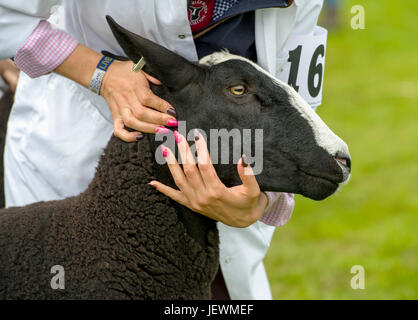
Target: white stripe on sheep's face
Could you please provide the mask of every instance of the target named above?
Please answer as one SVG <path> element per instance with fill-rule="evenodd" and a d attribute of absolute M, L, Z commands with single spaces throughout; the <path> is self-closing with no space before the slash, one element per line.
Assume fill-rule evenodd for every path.
<path fill-rule="evenodd" d="M 211 54 L 201 59 L 199 63 L 209 67 L 211 76 L 216 78 L 217 82 L 223 83 L 223 87 L 226 92 L 235 86 L 240 86 L 246 93 L 238 96 L 231 95 L 236 105 L 233 112 L 244 112 L 243 105 L 250 107 L 251 111 L 246 111 L 257 124 L 258 128 L 264 128 L 264 171 L 257 178 L 262 190 L 283 191 L 298 193 L 317 200 L 323 199 L 336 191 L 340 184 L 347 182 L 350 176 L 351 166 L 351 160 L 346 143 L 333 133 L 309 105 L 292 87 L 269 74 L 258 65 L 245 58 L 223 51 Z M 225 112 L 219 111 L 224 119 Z"/>
<path fill-rule="evenodd" d="M 147 62 L 146 71 L 157 77 L 165 85 L 153 88 L 154 92 L 170 102 L 176 109 L 179 120 L 186 120 L 188 129 L 199 128 L 208 134 L 208 145 L 212 145 L 209 133 L 211 129 L 241 130 L 250 129 L 253 133 L 257 129 L 263 129 L 263 170 L 256 176 L 261 190 L 297 193 L 316 200 L 324 199 L 335 192 L 341 184 L 349 180 L 351 161 L 346 144 L 330 130 L 320 118 L 293 88 L 273 77 L 257 65 L 244 58 L 224 52 L 218 52 L 201 59 L 199 64 L 192 63 L 169 50 L 130 32 L 108 19 L 111 28 L 117 40 L 129 58 L 137 62 L 142 55 Z M 241 184 L 235 164 L 215 164 L 218 175 L 227 186 Z M 233 151 L 231 147 L 229 159 L 233 159 Z"/>

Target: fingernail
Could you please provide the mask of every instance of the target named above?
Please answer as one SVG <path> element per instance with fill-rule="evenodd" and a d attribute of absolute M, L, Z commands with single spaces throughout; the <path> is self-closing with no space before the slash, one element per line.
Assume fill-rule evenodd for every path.
<path fill-rule="evenodd" d="M 144 137 L 144 135 L 142 134 L 138 134 L 136 137 L 136 141 L 139 141 L 143 139 Z"/>
<path fill-rule="evenodd" d="M 148 183 L 148 187 L 149 186 L 154 189 L 156 189 L 156 187 L 150 183 Z"/>
<path fill-rule="evenodd" d="M 177 117 L 177 115 L 176 111 L 172 108 L 168 108 L 167 110 L 167 114 L 168 114 L 174 117 Z"/>
<path fill-rule="evenodd" d="M 174 131 L 174 136 L 176 143 L 180 143 L 182 138 L 181 138 L 180 134 L 176 131 Z"/>
<path fill-rule="evenodd" d="M 173 127 L 178 127 L 178 121 L 175 119 L 170 118 L 167 123 L 168 126 Z"/>
<path fill-rule="evenodd" d="M 247 157 L 244 153 L 242 156 L 242 163 L 244 167 L 248 167 L 249 164 L 248 161 Z"/>
<path fill-rule="evenodd" d="M 198 130 L 196 129 L 194 129 L 194 140 L 197 141 L 200 139 L 200 134 Z"/>
<path fill-rule="evenodd" d="M 168 149 L 163 145 L 161 145 L 161 151 L 164 158 L 166 158 L 168 155 Z"/>
<path fill-rule="evenodd" d="M 165 134 L 170 132 L 169 129 L 166 128 L 162 126 L 160 126 L 156 128 L 156 133 L 158 133 Z"/>

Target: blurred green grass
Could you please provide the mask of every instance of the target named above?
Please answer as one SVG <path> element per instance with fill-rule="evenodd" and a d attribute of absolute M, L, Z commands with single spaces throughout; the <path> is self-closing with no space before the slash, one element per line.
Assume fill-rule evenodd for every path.
<path fill-rule="evenodd" d="M 296 207 L 291 220 L 284 226 L 277 230 L 265 262 L 271 285 L 274 299 L 418 299 L 418 100 L 418 0 L 407 0 L 397 3 L 387 0 L 345 1 L 341 14 L 344 22 L 339 30 L 329 34 L 325 72 L 323 103 L 318 112 L 327 124 L 348 143 L 353 161 L 351 181 L 335 195 L 323 202 L 315 202 L 300 196 L 296 196 Z M 364 5 L 366 16 L 366 30 L 354 30 L 350 28 L 350 8 L 357 4 Z M 351 275 L 350 270 L 353 265 L 362 265 L 365 269 L 365 290 L 353 290 L 350 285 Z"/>

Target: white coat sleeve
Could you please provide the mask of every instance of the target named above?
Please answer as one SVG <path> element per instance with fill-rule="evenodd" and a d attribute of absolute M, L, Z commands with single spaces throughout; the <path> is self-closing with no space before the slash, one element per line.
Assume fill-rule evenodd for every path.
<path fill-rule="evenodd" d="M 50 18 L 52 7 L 61 3 L 61 0 L 0 0 L 0 60 L 6 59 L 14 56 L 16 52 L 24 43 L 38 24 L 40 20 Z"/>

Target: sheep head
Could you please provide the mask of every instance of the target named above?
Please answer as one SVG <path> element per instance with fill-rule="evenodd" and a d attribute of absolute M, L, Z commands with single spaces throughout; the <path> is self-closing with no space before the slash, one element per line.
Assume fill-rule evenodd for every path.
<path fill-rule="evenodd" d="M 220 146 L 221 151 L 215 158 L 210 147 L 211 156 L 218 174 L 222 181 L 229 186 L 241 184 L 236 168 L 236 164 L 244 150 L 252 163 L 261 190 L 297 193 L 315 200 L 322 200 L 335 192 L 341 184 L 349 180 L 351 163 L 347 145 L 327 127 L 321 119 L 293 88 L 269 74 L 256 64 L 242 57 L 225 52 L 217 52 L 203 58 L 197 63 L 193 63 L 173 52 L 133 33 L 118 25 L 111 17 L 106 17 L 116 39 L 128 57 L 136 63 L 143 56 L 147 62 L 146 71 L 157 77 L 163 84 L 164 97 L 175 107 L 180 121 L 185 120 L 188 130 L 198 128 L 206 134 L 208 146 Z M 234 132 L 240 135 L 240 142 L 227 148 L 226 153 L 229 162 L 225 163 L 222 152 L 222 143 L 231 139 L 236 143 Z"/>

